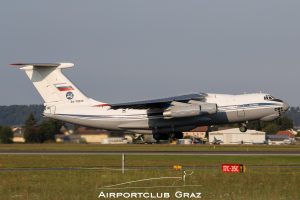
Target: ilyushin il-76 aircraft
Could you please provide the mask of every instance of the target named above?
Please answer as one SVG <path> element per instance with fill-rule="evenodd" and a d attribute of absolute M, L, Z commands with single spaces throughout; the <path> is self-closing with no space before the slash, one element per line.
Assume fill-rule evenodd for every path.
<path fill-rule="evenodd" d="M 289 105 L 285 102 L 268 94 L 258 93 L 234 95 L 224 94 L 199 93 L 183 95 L 165 98 L 133 102 L 113 104 L 97 101 L 88 97 L 83 93 L 62 73 L 62 69 L 74 67 L 73 63 L 18 63 L 12 65 L 24 70 L 45 102 L 44 116 L 50 118 L 84 126 L 98 128 L 113 131 L 147 134 L 153 134 L 154 139 L 159 140 L 173 138 L 183 138 L 182 132 L 190 130 L 200 125 L 211 125 L 235 123 L 239 123 L 241 132 L 247 131 L 247 127 L 246 123 L 253 120 L 270 121 L 275 120 L 288 110 Z"/>

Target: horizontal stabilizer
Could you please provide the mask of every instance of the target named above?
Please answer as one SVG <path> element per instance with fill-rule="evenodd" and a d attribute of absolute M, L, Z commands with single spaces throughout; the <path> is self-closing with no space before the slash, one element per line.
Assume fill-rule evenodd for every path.
<path fill-rule="evenodd" d="M 51 67 L 58 68 L 67 68 L 74 67 L 74 64 L 72 63 L 13 63 L 15 64 L 11 64 L 11 66 L 23 67 L 27 67 L 44 68 L 53 68 Z"/>

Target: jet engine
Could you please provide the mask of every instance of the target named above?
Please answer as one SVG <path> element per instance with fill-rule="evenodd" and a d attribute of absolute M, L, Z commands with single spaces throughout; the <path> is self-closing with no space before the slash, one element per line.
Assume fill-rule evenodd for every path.
<path fill-rule="evenodd" d="M 200 103 L 200 102 L 196 104 L 192 104 L 176 105 L 172 106 L 166 109 L 163 113 L 164 118 L 167 119 L 172 118 L 191 117 L 208 114 L 215 114 L 217 111 L 217 106 L 216 104 L 208 103 Z"/>

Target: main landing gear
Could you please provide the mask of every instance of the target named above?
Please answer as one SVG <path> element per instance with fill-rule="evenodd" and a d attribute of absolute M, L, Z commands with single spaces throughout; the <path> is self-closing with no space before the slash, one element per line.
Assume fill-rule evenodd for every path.
<path fill-rule="evenodd" d="M 153 134 L 153 138 L 158 141 L 161 140 L 177 139 L 182 139 L 183 137 L 183 133 L 181 132 L 174 132 L 176 133 L 169 134 L 155 133 Z"/>
<path fill-rule="evenodd" d="M 168 140 L 170 137 L 170 135 L 168 134 L 154 133 L 153 136 L 154 139 L 158 141 L 161 140 Z"/>
<path fill-rule="evenodd" d="M 170 136 L 170 139 L 182 139 L 183 137 L 183 133 L 181 132 L 174 132 L 176 133 L 172 133 Z"/>

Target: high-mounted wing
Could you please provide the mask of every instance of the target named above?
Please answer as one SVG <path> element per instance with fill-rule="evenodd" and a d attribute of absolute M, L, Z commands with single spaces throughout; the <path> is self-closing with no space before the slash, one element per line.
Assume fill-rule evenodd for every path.
<path fill-rule="evenodd" d="M 171 103 L 175 101 L 177 102 L 181 102 L 185 103 L 191 100 L 203 101 L 207 95 L 208 94 L 202 93 L 198 93 L 200 94 L 195 93 L 193 94 L 182 95 L 170 97 L 158 99 L 148 100 L 132 102 L 116 104 L 112 104 L 111 107 L 113 109 L 126 108 L 141 109 L 160 108 L 164 108 L 169 107 Z"/>

